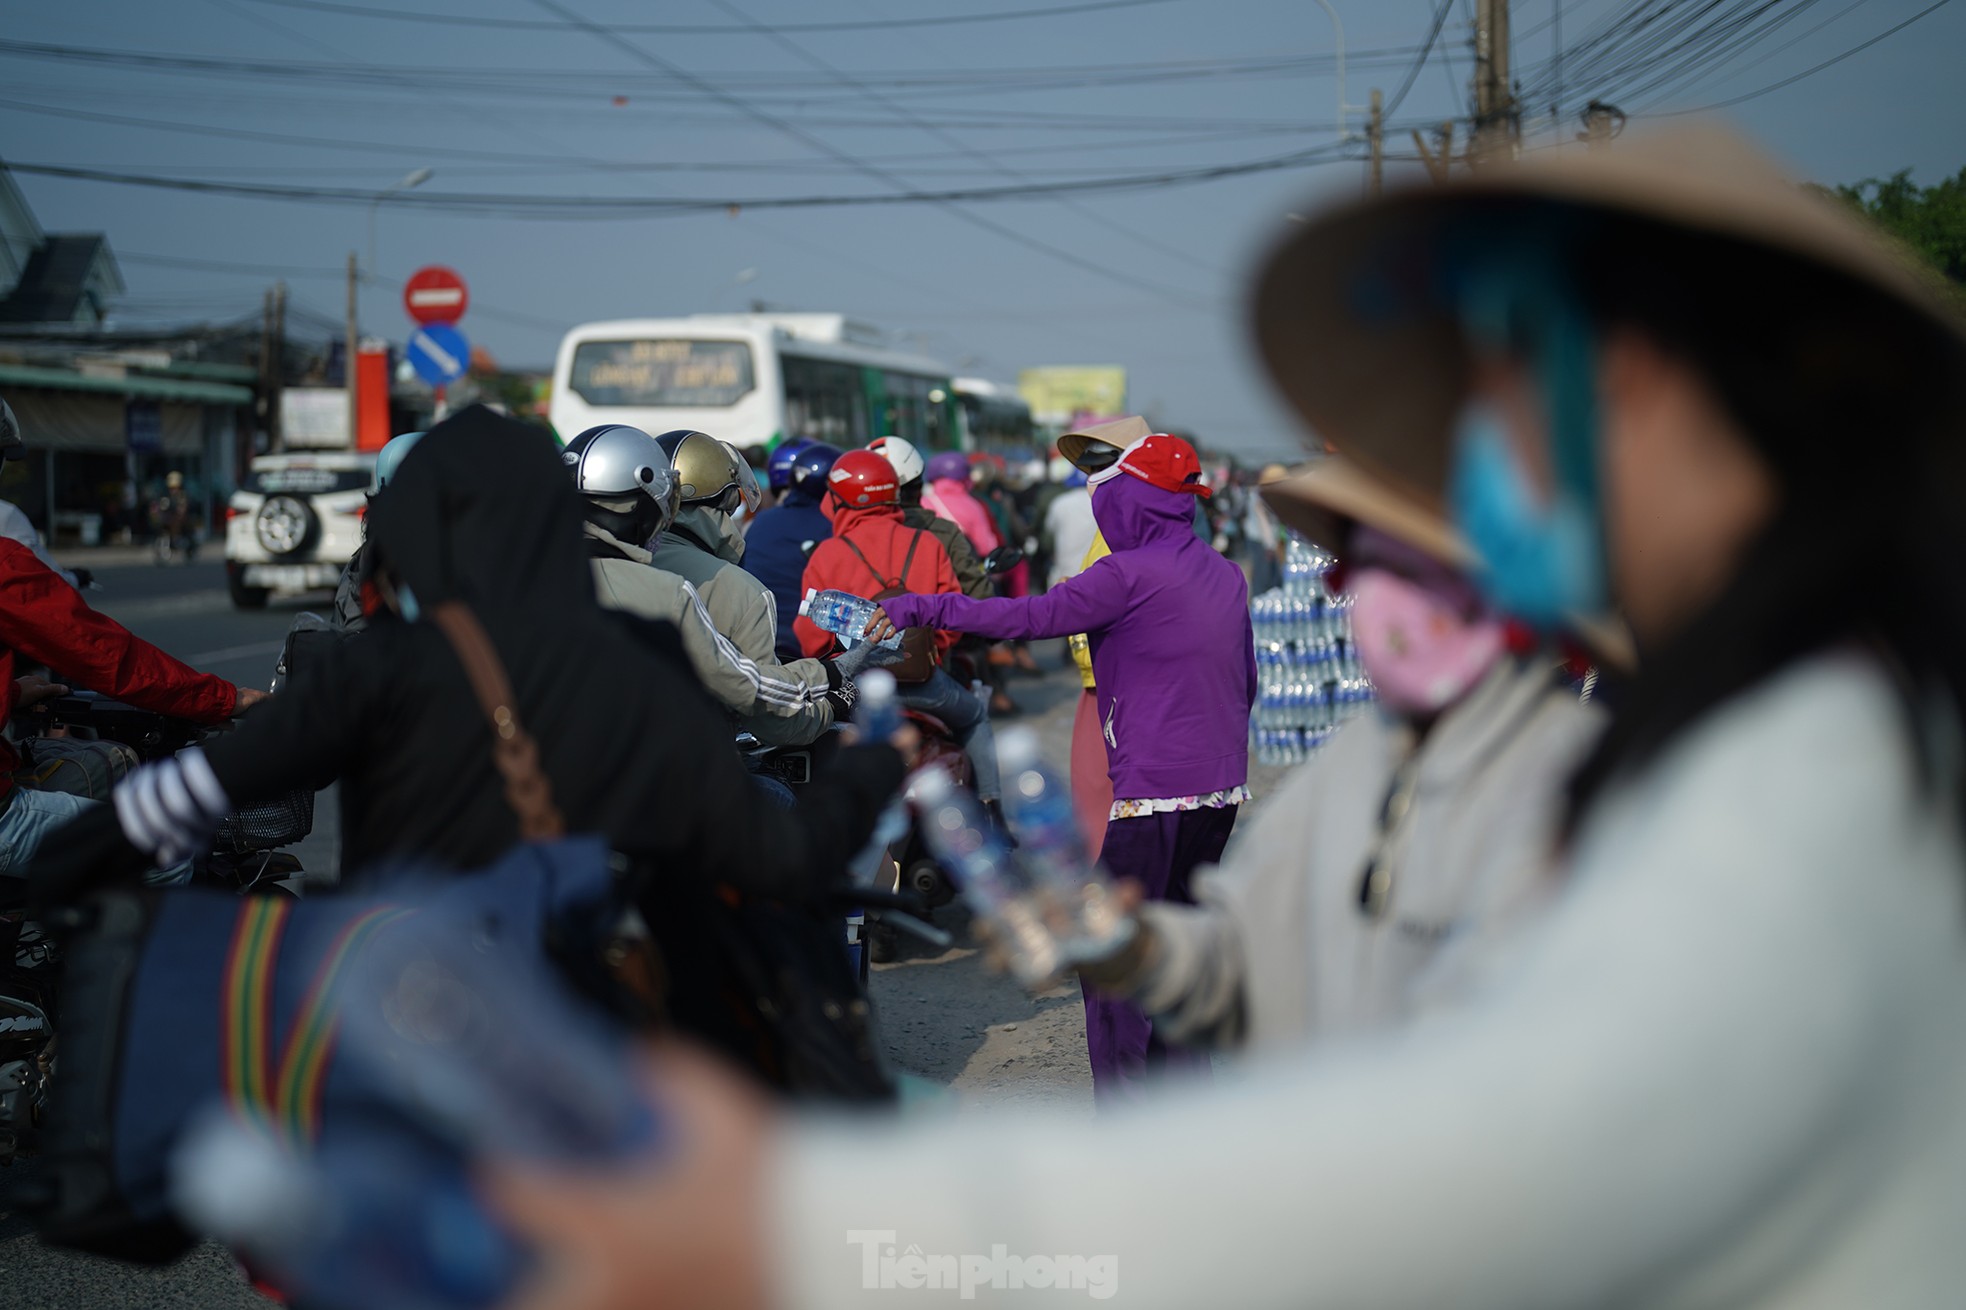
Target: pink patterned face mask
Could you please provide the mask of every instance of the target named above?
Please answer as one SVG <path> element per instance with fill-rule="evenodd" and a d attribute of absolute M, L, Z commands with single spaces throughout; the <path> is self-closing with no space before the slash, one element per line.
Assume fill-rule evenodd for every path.
<path fill-rule="evenodd" d="M 1432 715 L 1459 700 L 1487 674 L 1506 649 L 1504 623 L 1491 617 L 1465 618 L 1456 608 L 1424 586 L 1384 569 L 1360 568 L 1351 579 L 1353 631 L 1361 661 L 1382 702 L 1397 712 L 1413 716 Z"/>

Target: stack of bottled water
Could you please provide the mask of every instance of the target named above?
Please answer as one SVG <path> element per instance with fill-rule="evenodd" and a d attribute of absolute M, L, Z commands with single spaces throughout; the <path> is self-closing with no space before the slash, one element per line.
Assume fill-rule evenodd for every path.
<path fill-rule="evenodd" d="M 1251 609 L 1259 679 L 1258 701 L 1252 715 L 1252 746 L 1260 763 L 1288 766 L 1308 759 L 1342 723 L 1360 712 L 1374 698 L 1371 686 L 1357 660 L 1350 624 L 1350 596 L 1332 594 L 1325 579 L 1336 559 L 1293 533 L 1286 543 L 1283 585 L 1254 597 Z"/>

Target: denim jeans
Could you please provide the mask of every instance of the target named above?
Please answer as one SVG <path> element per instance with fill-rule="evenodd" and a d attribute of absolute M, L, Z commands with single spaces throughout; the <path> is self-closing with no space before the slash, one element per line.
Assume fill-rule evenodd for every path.
<path fill-rule="evenodd" d="M 971 761 L 977 796 L 983 801 L 996 801 L 1001 795 L 999 770 L 988 712 L 988 700 L 974 695 L 939 667 L 926 683 L 898 688 L 898 698 L 904 706 L 935 716 L 949 727 Z"/>
<path fill-rule="evenodd" d="M 50 833 L 101 803 L 66 793 L 35 790 L 16 785 L 0 821 L 0 874 L 21 876 Z M 193 874 L 192 864 L 187 861 L 168 869 L 147 871 L 142 881 L 148 886 L 173 886 L 189 882 Z"/>

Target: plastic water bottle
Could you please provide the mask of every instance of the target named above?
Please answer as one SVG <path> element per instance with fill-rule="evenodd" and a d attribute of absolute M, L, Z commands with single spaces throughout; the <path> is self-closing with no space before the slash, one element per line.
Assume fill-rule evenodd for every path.
<path fill-rule="evenodd" d="M 833 589 L 808 591 L 800 603 L 799 613 L 821 628 L 838 636 L 847 645 L 857 644 L 863 639 L 869 619 L 878 607 L 875 602 Z M 899 650 L 902 645 L 901 634 L 897 634 L 877 644 L 886 649 Z"/>
<path fill-rule="evenodd" d="M 372 937 L 336 993 L 340 1052 L 363 1065 L 382 1091 L 382 1101 L 310 1154 L 218 1110 L 187 1136 L 172 1164 L 174 1201 L 190 1221 L 258 1259 L 306 1303 L 343 1310 L 386 1305 L 414 1310 L 476 1310 L 508 1301 L 530 1263 L 530 1254 L 483 1210 L 470 1188 L 468 1159 L 493 1154 L 564 1165 L 617 1165 L 657 1145 L 656 1121 L 641 1094 L 624 1037 L 577 1001 L 530 947 L 485 940 L 480 922 L 430 911 L 402 930 Z"/>
<path fill-rule="evenodd" d="M 1037 896 L 1005 839 L 972 793 L 957 786 L 945 770 L 927 769 L 918 775 L 913 785 L 914 800 L 922 816 L 921 830 L 933 855 L 954 880 L 970 909 L 992 926 L 1009 958 L 1011 973 L 1029 988 L 1055 977 L 1066 963 L 1060 943 L 1046 926 Z"/>
<path fill-rule="evenodd" d="M 1002 733 L 997 740 L 1002 769 L 1006 814 L 1019 839 L 1018 855 L 1053 909 L 1052 929 L 1067 957 L 1074 962 L 1107 958 L 1131 940 L 1136 927 L 1131 916 L 1121 912 L 1111 885 L 1089 861 L 1073 808 L 1069 788 L 1043 761 L 1036 732 L 1021 726 Z"/>
<path fill-rule="evenodd" d="M 874 669 L 856 679 L 858 694 L 855 719 L 865 741 L 884 742 L 892 738 L 902 725 L 903 716 L 895 678 L 885 670 Z M 871 886 L 882 872 L 889 851 L 909 830 L 909 816 L 906 802 L 897 796 L 883 809 L 868 843 L 849 863 L 849 871 L 854 882 L 863 887 Z"/>

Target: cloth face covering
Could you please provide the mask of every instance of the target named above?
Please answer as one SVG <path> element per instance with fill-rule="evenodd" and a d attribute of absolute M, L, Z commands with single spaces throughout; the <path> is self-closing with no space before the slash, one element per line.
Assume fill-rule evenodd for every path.
<path fill-rule="evenodd" d="M 1430 716 L 1459 700 L 1485 676 L 1505 651 L 1504 624 L 1489 616 L 1465 617 L 1459 608 L 1427 586 L 1381 568 L 1364 567 L 1350 580 L 1353 597 L 1352 624 L 1360 660 L 1384 704 L 1409 716 Z"/>

